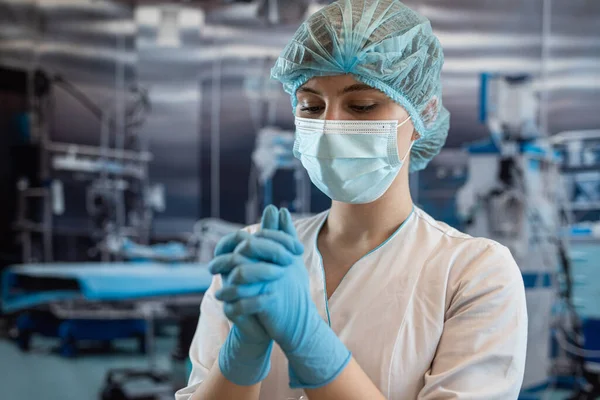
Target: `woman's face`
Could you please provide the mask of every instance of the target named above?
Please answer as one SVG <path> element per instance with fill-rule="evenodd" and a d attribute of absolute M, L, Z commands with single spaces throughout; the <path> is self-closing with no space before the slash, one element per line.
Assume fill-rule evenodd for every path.
<path fill-rule="evenodd" d="M 400 123 L 408 119 L 408 114 L 405 109 L 393 101 L 384 93 L 356 80 L 350 75 L 341 75 L 328 77 L 314 77 L 296 91 L 298 102 L 295 112 L 297 117 L 327 120 L 396 120 Z M 409 121 L 398 130 L 398 151 L 401 158 L 408 150 L 411 139 L 415 140 L 418 136 L 414 131 L 413 124 Z"/>

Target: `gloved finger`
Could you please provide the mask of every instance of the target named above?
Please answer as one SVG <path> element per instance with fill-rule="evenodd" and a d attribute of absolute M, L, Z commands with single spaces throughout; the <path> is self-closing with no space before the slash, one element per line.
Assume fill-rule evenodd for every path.
<path fill-rule="evenodd" d="M 255 314 L 264 311 L 272 301 L 271 298 L 272 297 L 270 293 L 266 293 L 261 295 L 249 298 L 242 299 L 235 302 L 228 303 L 224 303 L 224 312 L 226 316 L 230 319 L 234 318 L 238 316 Z"/>
<path fill-rule="evenodd" d="M 245 231 L 241 230 L 236 232 L 229 234 L 225 236 L 220 240 L 215 248 L 214 255 L 217 256 L 233 252 L 234 250 L 242 241 L 252 237 L 252 235 Z"/>
<path fill-rule="evenodd" d="M 245 341 L 252 340 L 252 338 L 260 338 L 257 340 L 262 341 L 265 337 L 269 337 L 267 333 L 255 316 L 251 315 L 248 316 L 244 315 L 236 316 L 230 319 L 237 327 L 237 328 L 242 334 L 246 336 Z"/>
<path fill-rule="evenodd" d="M 261 229 L 266 229 L 279 230 L 279 219 L 278 215 L 279 213 L 277 208 L 273 205 L 269 205 L 264 209 L 261 221 Z"/>
<path fill-rule="evenodd" d="M 235 284 L 229 284 L 223 287 L 215 293 L 215 297 L 219 300 L 225 302 L 229 302 L 229 303 L 237 301 L 243 298 L 248 298 L 257 296 L 263 293 L 265 289 L 265 284 L 261 283 L 254 283 L 252 284 L 237 285 Z"/>
<path fill-rule="evenodd" d="M 247 258 L 240 254 L 232 253 L 228 254 L 224 254 L 216 257 L 209 263 L 208 268 L 210 273 L 214 275 L 219 274 L 225 275 L 229 273 L 237 266 L 243 264 L 253 263 L 254 260 Z"/>
<path fill-rule="evenodd" d="M 248 258 L 258 261 L 273 263 L 282 266 L 290 265 L 293 261 L 294 255 L 291 253 L 283 246 L 277 242 L 255 236 L 240 243 L 234 251 L 235 254 L 239 254 Z"/>
<path fill-rule="evenodd" d="M 290 213 L 287 208 L 282 208 L 279 212 L 279 230 L 284 232 L 296 239 L 298 238 L 296 230 Z"/>
<path fill-rule="evenodd" d="M 285 247 L 289 251 L 296 255 L 300 255 L 304 252 L 304 247 L 300 241 L 292 236 L 286 233 L 281 231 L 269 230 L 262 230 L 257 232 L 254 236 L 272 240 L 279 243 Z"/>
<path fill-rule="evenodd" d="M 245 264 L 241 264 L 234 268 L 228 278 L 228 283 L 238 285 L 242 285 L 256 283 L 264 283 L 273 281 L 279 279 L 284 274 L 285 268 L 276 264 L 257 262 L 259 263 Z"/>
<path fill-rule="evenodd" d="M 233 252 L 236 247 L 244 240 L 252 236 L 250 233 L 242 230 L 224 236 L 220 241 L 219 241 L 215 249 L 214 254 L 216 256 Z M 267 229 L 278 230 L 279 222 L 278 210 L 275 206 L 271 205 L 265 208 L 261 222 L 261 229 Z"/>

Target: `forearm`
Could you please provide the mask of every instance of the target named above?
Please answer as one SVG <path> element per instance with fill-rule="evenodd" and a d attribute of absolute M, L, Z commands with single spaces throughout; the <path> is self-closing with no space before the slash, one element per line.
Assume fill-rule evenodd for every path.
<path fill-rule="evenodd" d="M 302 341 L 303 345 L 296 350 L 286 352 L 290 368 L 290 380 L 292 387 L 303 388 L 311 400 L 384 400 L 385 398 L 352 356 L 350 352 L 340 340 L 335 333 L 316 312 L 311 312 L 305 322 L 313 328 L 307 330 L 307 337 Z"/>
<path fill-rule="evenodd" d="M 355 360 L 352 358 L 348 364 L 335 380 L 320 388 L 314 389 L 304 389 L 310 400 L 362 400 L 366 399 L 379 400 L 384 400 L 385 398 Z"/>
<path fill-rule="evenodd" d="M 250 386 L 242 386 L 234 384 L 225 378 L 225 377 L 221 372 L 217 361 L 211 369 L 209 374 L 193 395 L 190 400 L 220 400 L 225 399 L 248 400 L 258 400 L 260 391 L 261 383 Z"/>

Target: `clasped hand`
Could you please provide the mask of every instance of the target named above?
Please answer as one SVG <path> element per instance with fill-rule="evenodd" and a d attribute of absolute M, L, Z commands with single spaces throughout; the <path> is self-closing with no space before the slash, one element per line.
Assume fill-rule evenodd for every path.
<path fill-rule="evenodd" d="M 238 232 L 221 240 L 215 251 L 216 258 L 210 264 L 210 273 L 223 275 L 223 288 L 216 293 L 216 298 L 224 302 L 224 314 L 235 323 L 240 317 L 255 315 L 269 337 L 275 340 L 284 351 L 293 351 L 298 345 L 298 338 L 295 334 L 298 322 L 298 312 L 312 303 L 309 290 L 309 278 L 301 256 L 304 250 L 303 246 L 298 239 L 290 214 L 285 208 L 279 211 L 272 205 L 265 210 L 259 231 L 253 235 L 243 231 Z"/>
<path fill-rule="evenodd" d="M 349 361 L 351 355 L 319 315 L 310 295 L 309 277 L 302 258 L 304 248 L 298 238 L 289 211 L 270 206 L 265 209 L 259 231 L 254 234 L 241 231 L 223 238 L 215 250 L 215 258 L 209 266 L 211 273 L 223 275 L 223 287 L 215 294 L 216 298 L 224 302 L 224 313 L 234 324 L 227 341 L 221 350 L 219 357 L 220 367 L 225 376 L 236 382 L 252 384 L 266 376 L 272 340 L 276 341 L 288 358 L 290 366 L 290 378 L 292 387 L 319 387 L 334 379 Z"/>

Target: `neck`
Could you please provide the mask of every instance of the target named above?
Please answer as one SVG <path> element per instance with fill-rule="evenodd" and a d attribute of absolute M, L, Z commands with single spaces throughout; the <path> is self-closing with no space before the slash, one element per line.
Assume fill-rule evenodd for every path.
<path fill-rule="evenodd" d="M 407 174 L 401 174 L 384 195 L 375 201 L 367 204 L 350 204 L 333 201 L 331 209 L 325 227 L 327 236 L 351 242 L 365 240 L 380 242 L 386 239 L 397 230 L 400 225 L 409 217 L 413 208 L 413 204 L 409 189 Z"/>

